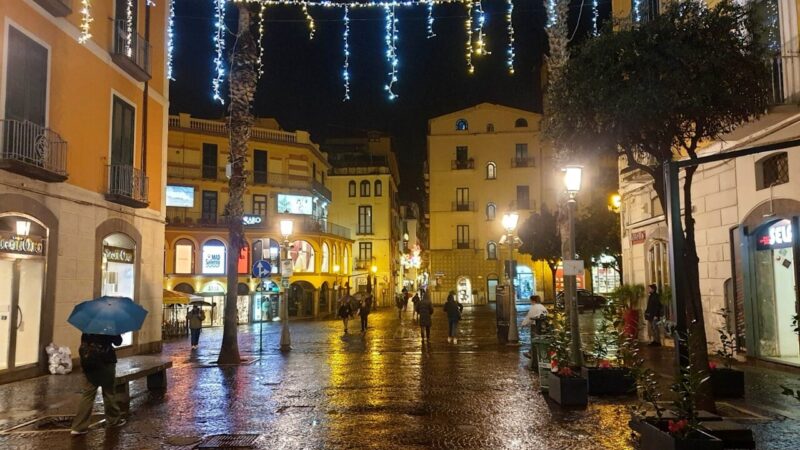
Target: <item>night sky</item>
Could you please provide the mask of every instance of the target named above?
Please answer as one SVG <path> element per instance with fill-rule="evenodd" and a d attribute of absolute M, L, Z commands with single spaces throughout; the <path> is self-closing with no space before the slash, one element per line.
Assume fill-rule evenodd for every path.
<path fill-rule="evenodd" d="M 253 112 L 259 117 L 275 117 L 285 130 L 309 130 L 315 143 L 329 137 L 350 136 L 365 130 L 378 130 L 392 135 L 401 169 L 400 198 L 417 200 L 422 193 L 422 166 L 426 153 L 427 119 L 484 102 L 495 103 L 540 112 L 541 99 L 539 74 L 546 38 L 543 28 L 545 17 L 541 0 L 515 0 L 514 20 L 516 47 L 516 75 L 508 76 L 505 59 L 507 38 L 504 0 L 485 0 L 487 45 L 491 55 L 473 58 L 476 70 L 472 76 L 467 73 L 465 58 L 466 33 L 465 28 L 466 9 L 460 5 L 442 5 L 434 8 L 436 38 L 426 39 L 426 7 L 397 8 L 398 30 L 399 81 L 394 90 L 399 97 L 390 101 L 384 89 L 389 66 L 385 58 L 384 13 L 379 9 L 350 11 L 350 46 L 351 100 L 343 103 L 344 91 L 342 77 L 344 24 L 341 9 L 309 8 L 317 24 L 314 40 L 308 40 L 308 27 L 300 7 L 277 6 L 266 9 L 264 74 L 259 83 Z M 213 60 L 213 2 L 209 0 L 176 0 L 174 76 L 170 91 L 171 113 L 186 112 L 198 117 L 219 118 L 225 114 L 225 107 L 213 102 L 211 91 Z M 591 2 L 586 0 L 576 41 L 591 27 Z M 228 6 L 227 27 L 235 31 L 236 8 Z M 570 32 L 574 29 L 581 3 L 573 0 Z M 600 17 L 607 17 L 611 1 L 600 0 Z M 229 32 L 227 50 L 234 41 Z"/>

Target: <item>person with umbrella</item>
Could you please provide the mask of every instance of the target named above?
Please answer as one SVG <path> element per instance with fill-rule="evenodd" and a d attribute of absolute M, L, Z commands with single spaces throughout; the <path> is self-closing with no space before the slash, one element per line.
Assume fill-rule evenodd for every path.
<path fill-rule="evenodd" d="M 191 349 L 197 349 L 203 322 L 206 318 L 204 313 L 197 303 L 195 303 L 192 308 L 187 314 L 187 318 L 191 335 Z"/>
<path fill-rule="evenodd" d="M 76 436 L 87 434 L 89 428 L 92 410 L 98 387 L 102 388 L 102 392 L 107 425 L 111 427 L 122 427 L 127 421 L 122 415 L 115 393 L 115 383 L 117 358 L 114 347 L 122 344 L 122 333 L 140 329 L 147 314 L 146 310 L 129 298 L 104 296 L 99 298 L 83 302 L 77 305 L 67 321 L 82 332 L 79 356 L 86 383 L 76 414 L 71 426 L 71 435 Z"/>

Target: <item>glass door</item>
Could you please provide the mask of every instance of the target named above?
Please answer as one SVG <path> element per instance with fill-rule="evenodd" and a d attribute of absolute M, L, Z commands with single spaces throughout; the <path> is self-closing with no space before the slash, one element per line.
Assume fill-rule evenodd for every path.
<path fill-rule="evenodd" d="M 40 354 L 40 339 L 41 307 L 44 277 L 44 261 L 39 259 L 22 259 L 12 260 L 0 259 L 0 279 L 8 281 L 0 284 L 0 370 L 29 365 L 38 363 Z M 12 333 L 15 341 L 12 343 Z"/>
<path fill-rule="evenodd" d="M 11 352 L 10 346 L 13 300 L 12 302 L 13 292 L 14 269 L 13 271 L 14 262 L 11 260 L 0 259 L 0 279 L 9 280 L 5 283 L 0 283 L 0 370 L 8 369 L 9 365 Z"/>

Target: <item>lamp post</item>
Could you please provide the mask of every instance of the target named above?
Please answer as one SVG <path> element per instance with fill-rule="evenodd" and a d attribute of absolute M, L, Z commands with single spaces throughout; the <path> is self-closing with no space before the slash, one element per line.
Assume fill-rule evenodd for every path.
<path fill-rule="evenodd" d="M 283 292 L 283 298 L 281 304 L 281 313 L 282 327 L 280 343 L 280 351 L 287 352 L 291 350 L 291 338 L 288 323 L 288 302 L 289 298 L 288 293 L 290 272 L 289 274 L 285 269 L 286 264 L 283 261 L 291 261 L 289 255 L 289 238 L 293 231 L 293 221 L 286 219 L 280 221 L 280 232 L 283 238 L 281 248 L 282 252 L 281 269 L 281 281 Z M 291 267 L 291 262 L 288 266 Z"/>
<path fill-rule="evenodd" d="M 517 212 L 511 212 L 504 214 L 502 220 L 502 225 L 506 232 L 501 238 L 501 244 L 504 243 L 509 247 L 509 256 L 503 272 L 504 282 L 508 287 L 509 320 L 508 343 L 513 345 L 519 343 L 519 335 L 517 325 L 517 318 L 515 294 L 514 285 L 512 277 L 513 255 L 514 249 L 520 241 L 515 234 L 515 230 L 518 224 L 519 216 Z"/>
<path fill-rule="evenodd" d="M 576 259 L 575 230 L 576 197 L 581 188 L 582 166 L 570 165 L 563 168 L 565 189 L 569 197 L 567 202 L 568 218 L 568 228 L 567 251 L 562 260 L 566 261 Z M 577 280 L 576 275 L 567 275 L 565 270 L 564 275 L 564 288 L 569 317 L 569 323 L 571 339 L 571 348 L 572 364 L 579 367 L 583 365 L 583 356 L 581 350 L 580 332 L 579 325 L 577 295 Z"/>

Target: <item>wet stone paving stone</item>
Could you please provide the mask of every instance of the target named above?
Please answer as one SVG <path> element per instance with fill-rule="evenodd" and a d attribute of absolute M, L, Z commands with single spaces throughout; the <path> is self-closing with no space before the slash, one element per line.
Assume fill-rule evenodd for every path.
<path fill-rule="evenodd" d="M 590 398 L 589 406 L 582 409 L 563 409 L 540 393 L 538 377 L 527 369 L 522 347 L 500 346 L 496 341 L 492 307 L 467 308 L 460 326 L 458 345 L 448 344 L 446 318 L 439 307 L 434 315 L 431 344 L 423 346 L 410 310 L 399 320 L 396 310 L 385 307 L 372 314 L 366 335 L 357 332 L 344 335 L 339 320 L 292 321 L 292 351 L 284 355 L 277 350 L 281 324 L 273 323 L 263 325 L 263 352 L 258 353 L 259 325 L 240 326 L 239 337 L 241 356 L 256 361 L 242 366 L 214 366 L 221 339 L 221 329 L 205 329 L 200 337 L 200 350 L 191 352 L 188 339 L 165 342 L 163 356 L 173 359 L 173 368 L 168 371 L 168 391 L 162 398 L 149 395 L 143 380 L 132 383 L 129 423 L 121 429 L 95 428 L 83 437 L 71 437 L 67 431 L 18 436 L 1 432 L 38 415 L 72 414 L 79 398 L 81 374 L 43 377 L 0 386 L 0 449 L 192 449 L 210 436 L 226 434 L 260 434 L 253 448 L 268 449 L 636 449 L 628 425 L 631 398 Z M 761 449 L 782 449 L 785 443 L 798 442 L 800 417 L 774 416 L 778 418 L 753 425 Z M 528 342 L 527 330 L 522 329 L 521 341 Z M 358 328 L 358 321 L 352 321 L 351 330 Z M 95 408 L 103 409 L 99 396 Z"/>

